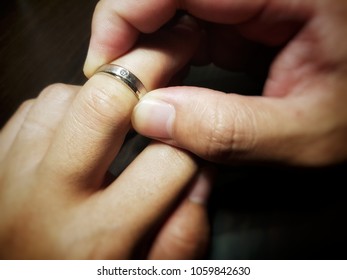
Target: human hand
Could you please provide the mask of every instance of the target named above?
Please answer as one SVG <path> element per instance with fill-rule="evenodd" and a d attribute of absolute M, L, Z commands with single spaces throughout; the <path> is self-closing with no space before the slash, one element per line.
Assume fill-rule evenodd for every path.
<path fill-rule="evenodd" d="M 260 44 L 281 49 L 272 61 L 261 97 L 226 94 L 202 88 L 169 88 L 156 90 L 147 95 L 136 107 L 132 119 L 133 125 L 139 133 L 188 150 L 206 159 L 215 161 L 230 162 L 268 161 L 309 166 L 317 166 L 338 163 L 347 159 L 347 151 L 345 144 L 347 133 L 347 111 L 344 107 L 347 101 L 346 89 L 347 85 L 347 44 L 344 39 L 346 33 L 347 19 L 347 2 L 342 0 L 321 0 L 299 1 L 294 0 L 258 1 L 216 1 L 210 0 L 196 1 L 192 0 L 178 1 L 145 1 L 134 10 L 135 1 L 116 1 L 102 0 L 99 4 L 94 16 L 93 32 L 85 68 L 87 76 L 97 67 L 98 61 L 106 62 L 124 53 L 133 46 L 140 33 L 150 33 L 156 30 L 175 14 L 176 9 L 180 8 L 204 21 L 208 49 L 198 56 L 208 58 L 218 65 L 229 69 L 258 68 L 257 62 L 253 57 L 255 47 Z M 101 32 L 107 28 L 113 36 L 107 37 Z"/>
<path fill-rule="evenodd" d="M 96 74 L 83 87 L 64 85 L 54 85 L 47 88 L 36 99 L 25 102 L 0 132 L 0 258 L 13 259 L 65 259 L 152 258 L 200 258 L 207 244 L 208 236 L 207 214 L 204 205 L 210 183 L 207 171 L 198 171 L 198 166 L 190 154 L 167 145 L 153 142 L 136 158 L 116 180 L 110 182 L 107 177 L 107 169 L 119 150 L 130 125 L 131 112 L 137 101 L 133 94 L 121 83 L 106 75 Z M 196 46 L 199 39 L 192 31 L 193 25 L 186 25 L 182 21 L 171 29 L 159 31 L 154 40 L 162 40 L 153 44 L 150 38 L 142 42 L 140 46 L 114 62 L 127 68 L 137 75 L 149 90 L 166 83 L 184 65 Z"/>

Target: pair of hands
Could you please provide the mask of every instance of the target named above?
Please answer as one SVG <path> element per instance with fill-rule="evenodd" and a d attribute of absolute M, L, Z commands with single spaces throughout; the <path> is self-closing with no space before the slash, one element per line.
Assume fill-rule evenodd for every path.
<path fill-rule="evenodd" d="M 131 125 L 130 117 L 137 100 L 132 92 L 120 82 L 106 75 L 96 74 L 82 87 L 58 84 L 48 87 L 34 100 L 30 100 L 23 104 L 0 132 L 0 258 L 33 259 L 105 259 L 150 258 L 163 259 L 198 258 L 204 255 L 208 242 L 209 229 L 205 204 L 209 193 L 210 181 L 209 171 L 200 169 L 195 159 L 188 153 L 164 144 L 153 142 L 115 179 L 109 176 L 108 168 L 116 156 Z M 171 27 L 145 39 L 132 51 L 112 62 L 127 68 L 140 78 L 148 90 L 166 85 L 187 62 L 198 42 L 199 36 L 194 34 L 195 23 L 183 18 Z"/>
<path fill-rule="evenodd" d="M 139 133 L 188 150 L 203 158 L 210 160 L 233 163 L 237 162 L 266 161 L 309 166 L 318 166 L 339 163 L 347 159 L 347 150 L 345 146 L 347 134 L 346 83 L 347 42 L 343 39 L 347 31 L 347 3 L 343 0 L 316 0 L 300 1 L 292 0 L 224 1 L 202 0 L 170 0 L 164 1 L 148 0 L 140 4 L 136 1 L 123 1 L 101 0 L 98 5 L 93 22 L 93 29 L 88 56 L 85 67 L 85 73 L 90 76 L 97 66 L 123 54 L 132 48 L 140 34 L 154 32 L 169 20 L 175 13 L 177 9 L 182 9 L 201 20 L 204 36 L 194 58 L 197 63 L 212 62 L 224 68 L 255 72 L 264 56 L 259 45 L 264 45 L 280 49 L 271 62 L 262 97 L 225 94 L 202 88 L 166 88 L 153 91 L 140 101 L 134 110 L 133 125 Z"/>
<path fill-rule="evenodd" d="M 143 239 L 149 236 L 151 248 L 143 250 L 149 258 L 189 258 L 199 255 L 206 243 L 208 228 L 204 205 L 211 183 L 205 171 L 199 173 L 197 164 L 187 151 L 209 160 L 230 163 L 256 161 L 267 161 L 310 166 L 333 164 L 346 160 L 347 154 L 345 147 L 347 116 L 345 108 L 347 45 L 345 41 L 347 5 L 343 0 L 214 1 L 210 0 L 124 1 L 101 0 L 95 10 L 90 48 L 85 66 L 85 74 L 91 78 L 82 88 L 68 87 L 48 88 L 37 100 L 27 103 L 10 121 L 1 133 L 1 172 L 1 223 L 0 240 L 7 256 L 14 257 L 130 258 Z M 271 64 L 262 97 L 226 94 L 201 88 L 178 87 L 164 88 L 191 59 L 200 64 L 211 62 L 229 69 L 253 70 L 257 64 L 257 45 L 262 44 L 280 49 Z M 105 176 L 108 166 L 118 151 L 130 124 L 131 117 L 133 126 L 138 132 L 171 145 L 154 142 L 113 182 L 105 188 Z M 93 74 L 97 67 L 112 60 L 134 72 L 151 92 L 137 104 L 121 85 L 108 77 Z M 183 9 L 201 20 L 200 29 L 190 21 L 168 32 L 159 29 L 175 15 L 177 9 Z M 189 185 L 193 193 L 184 194 Z M 143 33 L 154 35 L 138 36 Z"/>

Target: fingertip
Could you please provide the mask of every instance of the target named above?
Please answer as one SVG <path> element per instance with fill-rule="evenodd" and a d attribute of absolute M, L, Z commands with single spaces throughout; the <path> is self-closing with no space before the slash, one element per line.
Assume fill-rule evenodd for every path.
<path fill-rule="evenodd" d="M 87 58 L 84 64 L 83 68 L 83 72 L 86 77 L 89 78 L 93 75 L 95 68 L 96 67 L 93 67 L 91 63 L 89 58 Z"/>
<path fill-rule="evenodd" d="M 108 62 L 107 61 L 102 55 L 95 54 L 97 53 L 90 48 L 89 48 L 85 62 L 83 68 L 83 72 L 86 77 L 89 78 L 93 75 L 100 66 Z"/>
<path fill-rule="evenodd" d="M 188 200 L 193 203 L 203 206 L 207 204 L 210 196 L 212 186 L 212 182 L 215 172 L 212 168 L 204 168 L 196 177 L 192 184 L 192 188 L 188 194 Z"/>
<path fill-rule="evenodd" d="M 180 15 L 179 13 L 179 17 L 177 22 L 176 23 L 175 28 L 185 29 L 186 30 L 190 32 L 192 32 L 201 31 L 201 27 L 197 20 L 193 17 L 187 14 Z"/>
<path fill-rule="evenodd" d="M 133 114 L 132 123 L 138 133 L 187 150 L 204 159 L 215 162 L 241 162 L 259 160 L 277 160 L 286 156 L 287 152 L 282 149 L 275 149 L 274 145 L 278 147 L 288 140 L 288 135 L 297 135 L 297 122 L 293 123 L 289 108 L 290 104 L 288 101 L 274 98 L 254 96 L 246 96 L 235 94 L 229 94 L 205 88 L 183 86 L 160 89 L 149 93 L 138 105 L 137 109 Z M 171 117 L 165 110 L 174 112 Z M 291 143 L 285 143 L 286 148 Z"/>
<path fill-rule="evenodd" d="M 138 132 L 146 136 L 155 138 L 166 139 L 170 139 L 171 137 L 172 125 L 174 121 L 175 115 L 175 108 L 170 104 L 163 101 L 152 98 L 146 98 L 138 103 L 133 112 L 132 118 L 133 126 Z"/>
<path fill-rule="evenodd" d="M 84 73 L 89 79 L 101 65 L 108 63 L 124 54 L 132 48 L 138 37 L 139 31 L 135 28 L 118 14 L 117 6 L 114 6 L 114 1 L 99 1 L 95 9 L 92 21 L 91 35 L 87 54 L 83 69 Z"/>

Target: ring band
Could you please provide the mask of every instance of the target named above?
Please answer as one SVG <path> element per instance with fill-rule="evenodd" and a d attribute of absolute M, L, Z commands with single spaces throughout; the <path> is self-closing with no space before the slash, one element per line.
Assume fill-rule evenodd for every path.
<path fill-rule="evenodd" d="M 125 68 L 118 65 L 112 64 L 105 64 L 98 68 L 95 73 L 107 74 L 119 80 L 124 84 L 133 92 L 137 99 L 140 99 L 148 92 L 142 83 L 135 75 Z"/>

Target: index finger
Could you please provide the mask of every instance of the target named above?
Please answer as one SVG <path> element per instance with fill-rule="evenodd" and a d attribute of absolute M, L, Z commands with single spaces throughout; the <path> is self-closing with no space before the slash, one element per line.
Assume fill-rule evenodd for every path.
<path fill-rule="evenodd" d="M 250 0 L 246 1 L 242 0 L 225 1 L 205 0 L 165 0 L 161 1 L 155 0 L 138 1 L 134 0 L 119 1 L 111 0 L 101 0 L 97 5 L 94 13 L 92 25 L 92 31 L 89 49 L 84 69 L 86 76 L 91 76 L 99 66 L 109 62 L 117 58 L 131 49 L 135 43 L 140 33 L 151 33 L 157 30 L 170 20 L 175 14 L 177 10 L 183 10 L 192 15 L 207 21 L 229 24 L 240 23 L 253 17 L 263 9 L 268 0 Z M 285 2 L 279 0 L 271 2 Z"/>

